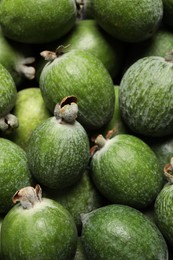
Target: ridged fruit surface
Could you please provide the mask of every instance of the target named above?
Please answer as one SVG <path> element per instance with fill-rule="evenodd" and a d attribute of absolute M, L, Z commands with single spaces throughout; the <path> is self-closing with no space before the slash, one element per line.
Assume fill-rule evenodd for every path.
<path fill-rule="evenodd" d="M 155 216 L 156 222 L 159 228 L 163 234 L 170 245 L 173 246 L 173 225 L 172 221 L 173 209 L 173 184 L 169 183 L 167 183 L 158 195 L 155 202 L 154 209 Z"/>
<path fill-rule="evenodd" d="M 63 189 L 73 184 L 82 177 L 82 175 L 88 163 L 89 159 L 89 141 L 86 132 L 79 122 L 75 121 L 75 124 L 66 124 L 60 123 L 55 117 L 51 117 L 42 123 L 33 131 L 30 139 L 28 144 L 27 153 L 28 160 L 30 168 L 34 176 L 39 183 L 44 185 L 50 188 L 58 188 Z"/>
<path fill-rule="evenodd" d="M 12 201 L 12 197 L 14 193 L 17 190 L 23 187 L 24 186 L 32 185 L 33 181 L 33 179 L 29 170 L 29 168 L 26 154 L 24 150 L 16 144 L 4 138 L 0 138 L 0 188 L 0 214 L 5 213 L 9 212 L 8 211 L 12 206 L 13 205 Z"/>
<path fill-rule="evenodd" d="M 62 100 L 65 96 L 73 95 L 77 97 L 78 101 L 79 111 L 78 116 L 78 120 L 82 125 L 88 129 L 97 129 L 101 127 L 108 122 L 112 115 L 113 114 L 115 98 L 114 91 L 114 86 L 111 78 L 108 72 L 100 60 L 93 55 L 86 51 L 82 50 L 72 50 L 58 57 L 53 61 L 46 64 L 43 69 L 40 76 L 40 88 L 45 102 L 48 108 L 53 112 L 55 105 Z"/>
<path fill-rule="evenodd" d="M 166 61 L 163 57 L 151 56 L 140 59 L 131 65 L 121 79 L 119 97 L 119 102 L 121 114 L 124 121 L 129 127 L 133 131 L 140 134 L 148 136 L 158 136 L 158 137 L 167 135 L 173 133 L 173 115 L 172 111 L 173 103 L 172 97 L 173 89 L 172 80 L 173 82 L 173 65 L 171 61 Z"/>
<path fill-rule="evenodd" d="M 131 260 L 137 259 L 158 260 L 168 260 L 168 251 L 167 246 L 163 237 L 161 233 L 157 227 L 143 214 L 137 210 L 133 208 L 123 205 L 118 205 L 114 204 L 103 207 L 93 211 L 91 213 L 87 214 L 82 217 L 83 223 L 82 241 L 85 249 L 86 254 L 88 258 L 93 260 L 97 259 L 102 260 L 108 259 L 106 260 L 122 260 L 126 259 Z"/>
<path fill-rule="evenodd" d="M 98 150 L 94 154 L 91 161 L 91 168 L 92 172 L 91 176 L 96 186 L 99 190 L 107 199 L 113 203 L 119 203 L 129 205 L 138 208 L 143 208 L 152 203 L 160 191 L 163 185 L 163 176 L 160 171 L 158 160 L 151 148 L 140 139 L 134 136 L 126 134 L 120 134 L 108 140 L 107 139 L 105 144 Z"/>
<path fill-rule="evenodd" d="M 0 65 L 0 117 L 4 116 L 10 112 L 14 106 L 15 104 L 17 93 L 16 87 L 12 77 L 10 73 L 7 70 L 1 63 Z"/>
<path fill-rule="evenodd" d="M 103 29 L 110 34 L 116 38 L 122 41 L 131 42 L 135 42 L 142 41 L 152 36 L 156 31 L 159 26 L 162 19 L 163 13 L 163 5 L 161 0 L 144 0 L 140 1 L 136 0 L 125 1 L 119 0 L 106 1 L 98 0 L 94 0 L 91 6 L 92 10 L 92 14 L 94 18 Z"/>

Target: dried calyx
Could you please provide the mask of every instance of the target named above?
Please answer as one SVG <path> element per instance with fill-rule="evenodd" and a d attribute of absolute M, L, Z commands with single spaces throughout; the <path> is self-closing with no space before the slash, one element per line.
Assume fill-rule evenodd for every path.
<path fill-rule="evenodd" d="M 78 111 L 77 98 L 74 96 L 66 96 L 61 102 L 56 105 L 54 111 L 54 115 L 56 118 L 56 119 L 60 120 L 60 123 L 66 123 L 73 124 L 75 121 L 77 117 Z"/>
<path fill-rule="evenodd" d="M 70 45 L 65 46 L 61 45 L 57 47 L 55 51 L 55 52 L 47 50 L 41 52 L 40 54 L 44 59 L 48 61 L 52 61 L 59 57 L 60 56 L 64 54 L 65 49 L 69 47 Z"/>
<path fill-rule="evenodd" d="M 16 67 L 16 71 L 23 76 L 28 79 L 31 80 L 35 78 L 35 74 L 36 72 L 34 66 L 31 65 L 35 62 L 35 58 L 33 57 L 28 57 L 26 58 L 22 58 L 20 61 L 20 58 L 18 63 L 17 61 Z"/>
<path fill-rule="evenodd" d="M 165 57 L 165 61 L 173 63 L 173 50 L 169 51 L 168 53 L 166 53 Z"/>
<path fill-rule="evenodd" d="M 166 164 L 163 170 L 165 176 L 168 182 L 173 183 L 173 156 L 170 160 L 170 163 Z"/>
<path fill-rule="evenodd" d="M 112 139 L 110 138 L 114 137 L 115 133 L 118 131 L 116 130 L 118 129 L 114 128 L 110 130 L 109 130 L 106 135 L 105 138 L 102 134 L 96 135 L 98 136 L 93 136 L 91 139 L 91 141 L 95 143 L 96 144 L 92 146 L 90 150 L 90 155 L 93 156 L 96 151 L 99 150 L 106 144 L 107 140 Z"/>
<path fill-rule="evenodd" d="M 9 113 L 9 114 L 6 115 L 0 118 L 0 131 L 7 133 L 11 133 L 13 129 L 17 128 L 19 124 L 18 121 L 17 117 L 14 115 Z"/>
<path fill-rule="evenodd" d="M 33 207 L 36 203 L 41 202 L 42 198 L 42 191 L 40 185 L 37 184 L 34 188 L 30 186 L 25 187 L 19 190 L 13 195 L 12 200 L 15 205 L 16 202 L 20 202 L 21 206 L 22 204 L 23 209 L 29 209 Z"/>

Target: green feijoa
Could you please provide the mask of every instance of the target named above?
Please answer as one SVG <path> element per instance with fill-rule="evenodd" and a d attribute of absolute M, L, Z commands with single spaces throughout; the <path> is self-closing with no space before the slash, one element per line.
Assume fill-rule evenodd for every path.
<path fill-rule="evenodd" d="M 87 19 L 83 20 L 78 20 L 75 24 L 74 28 L 62 39 L 59 41 L 65 46 L 69 44 L 68 50 L 77 49 L 86 50 L 95 56 L 100 59 L 107 69 L 110 74 L 112 78 L 115 78 L 119 73 L 123 63 L 125 50 L 123 43 L 113 38 L 103 30 L 100 27 L 94 19 Z"/>
<path fill-rule="evenodd" d="M 92 181 L 88 170 L 86 170 L 83 174 L 80 180 L 70 187 L 68 187 L 62 190 L 56 189 L 49 189 L 44 187 L 42 191 L 46 194 L 44 196 L 48 198 L 53 199 L 60 203 L 61 204 L 70 212 L 74 219 L 78 230 L 79 235 L 81 232 L 82 225 L 81 220 L 81 214 L 90 212 L 91 211 L 104 205 L 105 205 L 106 201 L 105 199 L 96 188 Z"/>
<path fill-rule="evenodd" d="M 133 132 L 143 135 L 148 136 L 159 137 L 171 134 L 173 131 L 173 115 L 172 111 L 173 103 L 172 99 L 173 87 L 172 83 L 173 77 L 173 65 L 171 61 L 172 57 L 169 57 L 169 61 L 165 58 L 156 56 L 148 56 L 140 59 L 131 65 L 127 70 L 123 76 L 120 83 L 119 101 L 120 109 L 121 114 L 124 121 Z"/>
<path fill-rule="evenodd" d="M 20 146 L 25 150 L 26 150 L 29 139 L 32 132 L 37 126 L 52 115 L 48 109 L 47 108 L 43 100 L 40 89 L 35 87 L 29 87 L 18 91 L 15 105 L 12 111 L 13 115 L 17 117 L 19 124 L 20 125 L 9 134 L 4 136 L 7 138 L 11 140 Z"/>
<path fill-rule="evenodd" d="M 110 139 L 106 139 L 101 135 L 97 136 L 95 141 L 97 149 L 94 154 L 91 161 L 92 178 L 96 186 L 103 195 L 111 202 L 124 204 L 132 206 L 136 208 L 143 208 L 150 205 L 153 202 L 160 191 L 163 185 L 164 178 L 160 171 L 158 159 L 149 146 L 137 137 L 127 134 L 119 134 Z"/>
<path fill-rule="evenodd" d="M 81 236 L 83 245 L 88 259 L 111 260 L 125 260 L 123 259 L 132 260 L 136 259 L 145 260 L 168 260 L 168 249 L 165 240 L 160 231 L 154 223 L 147 218 L 144 214 L 137 210 L 131 207 L 124 205 L 112 204 L 95 210 L 88 214 L 84 214 L 82 217 L 83 227 Z"/>
<path fill-rule="evenodd" d="M 15 104 L 17 92 L 15 84 L 11 75 L 5 67 L 1 64 L 0 65 L 0 118 L 6 115 L 11 111 Z"/>
<path fill-rule="evenodd" d="M 165 185 L 157 197 L 155 204 L 155 208 L 154 209 L 156 222 L 159 227 L 159 228 L 167 240 L 172 246 L 173 244 L 173 233 L 172 216 L 173 212 L 172 207 L 173 209 L 173 202 L 172 204 L 173 198 L 173 185 L 169 183 L 170 184 Z"/>
<path fill-rule="evenodd" d="M 23 149 L 16 144 L 11 141 L 4 138 L 0 138 L 0 193 L 0 214 L 6 214 L 12 206 L 12 202 L 11 198 L 15 191 L 23 187 L 24 186 L 32 185 L 33 181 L 33 179 L 29 169 L 26 153 Z"/>
<path fill-rule="evenodd" d="M 62 107 L 58 105 L 55 109 L 57 113 L 64 113 L 68 117 L 64 120 L 64 115 L 57 115 L 49 118 L 35 128 L 30 137 L 28 144 L 27 152 L 28 160 L 31 171 L 38 182 L 50 188 L 58 188 L 63 189 L 66 187 L 73 185 L 76 181 L 80 179 L 82 175 L 88 164 L 89 158 L 89 141 L 88 136 L 85 130 L 81 124 L 75 119 L 71 121 L 71 115 L 69 118 L 69 112 L 76 109 L 76 103 L 70 101 L 69 104 L 64 103 Z"/>
<path fill-rule="evenodd" d="M 23 0 L 18 0 L 14 1 L 12 0 L 6 1 L 2 0 L 0 3 L 0 22 L 2 30 L 5 36 L 15 41 L 25 43 L 41 43 L 50 42 L 55 40 L 61 37 L 69 31 L 73 26 L 75 22 L 76 18 L 76 6 L 74 0 L 56 0 L 58 1 L 50 0 L 39 1 L 29 0 L 31 1 Z"/>
<path fill-rule="evenodd" d="M 79 111 L 78 116 L 78 120 L 86 129 L 98 129 L 107 123 L 111 118 L 113 114 L 115 98 L 114 91 L 114 86 L 110 75 L 105 67 L 99 59 L 87 51 L 81 50 L 72 50 L 63 54 L 61 48 L 54 55 L 54 60 L 47 63 L 42 70 L 40 77 L 40 88 L 45 102 L 48 108 L 53 112 L 55 105 L 62 100 L 65 96 L 73 95 L 78 98 Z M 46 56 L 48 53 L 43 51 L 41 55 Z"/>
<path fill-rule="evenodd" d="M 173 246 L 173 225 L 172 221 L 173 207 L 173 174 L 172 176 L 173 170 L 172 166 L 173 164 L 173 158 L 171 158 L 170 163 L 167 164 L 164 169 L 164 173 L 167 178 L 168 181 L 164 186 L 158 195 L 155 201 L 154 208 L 155 220 L 159 228 L 170 246 Z"/>
<path fill-rule="evenodd" d="M 99 0 L 94 0 L 91 6 L 92 12 L 93 17 L 103 29 L 111 35 L 118 39 L 122 41 L 129 42 L 137 42 L 142 41 L 154 35 L 159 26 L 162 19 L 163 13 L 163 4 L 161 0 L 140 0 L 142 1 L 134 0 L 125 1 L 119 0 L 105 1 Z"/>
<path fill-rule="evenodd" d="M 36 260 L 43 259 L 49 260 L 54 259 L 66 260 L 73 259 L 76 250 L 77 242 L 77 230 L 73 219 L 69 212 L 61 205 L 53 200 L 42 198 L 39 189 L 39 185 L 36 185 L 35 189 L 31 187 L 25 187 L 15 193 L 13 197 L 13 203 L 20 202 L 11 209 L 4 218 L 1 229 L 1 240 L 3 260 L 28 260 L 32 259 Z"/>

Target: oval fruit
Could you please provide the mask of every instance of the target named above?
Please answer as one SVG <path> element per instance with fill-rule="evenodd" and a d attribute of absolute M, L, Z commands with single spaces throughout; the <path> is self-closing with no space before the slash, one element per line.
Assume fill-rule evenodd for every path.
<path fill-rule="evenodd" d="M 98 189 L 107 199 L 113 203 L 119 203 L 129 205 L 138 208 L 143 208 L 150 205 L 153 202 L 163 186 L 163 176 L 160 171 L 158 160 L 156 156 L 149 146 L 140 139 L 132 135 L 124 134 L 120 134 L 110 139 L 105 139 L 100 135 L 96 138 L 95 142 L 98 147 L 91 160 L 92 179 Z"/>
<path fill-rule="evenodd" d="M 24 150 L 16 144 L 11 141 L 4 138 L 0 138 L 0 149 L 1 153 L 0 160 L 0 199 L 0 214 L 4 213 L 3 214 L 8 212 L 8 211 L 12 206 L 12 199 L 11 201 L 12 196 L 16 190 L 23 187 L 24 186 L 32 185 L 33 181 L 33 179 L 31 173 L 30 173 L 26 154 Z"/>
<path fill-rule="evenodd" d="M 40 2 L 32 0 L 31 1 L 23 0 L 17 0 L 14 2 L 13 0 L 7 1 L 2 0 L 0 3 L 0 22 L 2 30 L 5 36 L 15 41 L 25 43 L 41 43 L 50 42 L 55 40 L 61 37 L 67 33 L 73 26 L 76 20 L 76 6 L 74 0 L 61 0 L 57 1 L 51 0 L 46 0 L 40 3 Z"/>
<path fill-rule="evenodd" d="M 89 19 L 85 20 L 78 20 L 73 28 L 64 38 L 59 41 L 65 46 L 69 44 L 68 50 L 76 49 L 88 51 L 95 56 L 100 59 L 107 69 L 110 74 L 112 78 L 115 78 L 118 74 L 123 64 L 125 48 L 122 42 L 120 42 L 113 38 L 103 30 L 100 27 L 94 19 Z"/>
<path fill-rule="evenodd" d="M 102 128 L 97 131 L 97 132 L 101 133 L 104 137 L 108 134 L 108 132 L 113 130 L 114 133 L 113 134 L 111 137 L 114 135 L 120 134 L 124 134 L 128 132 L 127 126 L 126 126 L 121 117 L 121 115 L 119 105 L 119 87 L 117 84 L 115 87 L 114 85 L 115 97 L 115 103 L 114 112 L 112 117 L 110 121 Z"/>
<path fill-rule="evenodd" d="M 142 41 L 151 37 L 155 33 L 159 26 L 162 19 L 163 13 L 163 5 L 161 0 L 143 0 L 139 2 L 138 0 L 132 0 L 127 2 L 120 0 L 105 1 L 99 0 L 94 0 L 91 6 L 92 10 L 92 14 L 94 18 L 103 29 L 111 35 L 116 38 L 122 41 L 131 42 L 135 42 Z"/>
<path fill-rule="evenodd" d="M 65 120 L 64 121 L 62 117 L 54 116 L 49 118 L 36 127 L 32 133 L 28 143 L 27 154 L 29 166 L 33 175 L 38 182 L 50 188 L 54 188 L 63 189 L 70 186 L 74 184 L 81 178 L 83 173 L 87 166 L 89 161 L 89 140 L 87 134 L 85 130 L 80 123 L 76 120 L 70 123 L 69 121 Z M 67 115 L 71 108 L 72 111 L 74 102 L 64 105 L 60 108 L 60 112 L 67 111 Z"/>
<path fill-rule="evenodd" d="M 173 191 L 172 174 L 173 170 L 171 165 L 171 174 L 168 172 L 170 179 L 164 186 L 158 195 L 155 202 L 154 206 L 154 210 L 155 220 L 160 230 L 166 239 L 169 245 L 172 246 L 173 246 L 173 225 L 172 221 L 173 207 Z"/>
<path fill-rule="evenodd" d="M 82 219 L 83 223 L 82 240 L 86 254 L 88 258 L 93 260 L 97 259 L 102 260 L 110 260 L 114 259 L 119 260 L 126 259 L 130 260 L 139 259 L 147 259 L 168 260 L 168 249 L 165 241 L 161 233 L 157 227 L 143 214 L 137 210 L 128 206 L 122 205 L 109 205 L 95 210 L 88 214 L 83 214 Z"/>
<path fill-rule="evenodd" d="M 15 104 L 17 94 L 17 90 L 13 79 L 11 75 L 5 67 L 1 64 L 0 65 L 0 76 L 1 74 L 0 81 L 0 118 L 6 115 L 11 111 Z"/>
<path fill-rule="evenodd" d="M 73 258 L 76 250 L 77 242 L 77 233 L 75 224 L 70 214 L 63 206 L 52 200 L 40 197 L 40 195 L 32 193 L 28 195 L 25 188 L 25 194 L 22 194 L 20 189 L 14 197 L 20 196 L 19 201 L 25 199 L 25 208 L 24 203 L 15 205 L 6 215 L 3 221 L 1 234 L 2 250 L 3 259 L 14 260 L 28 260 L 32 258 L 33 260 L 45 259 L 49 260 L 54 259 L 68 260 Z M 31 187 L 26 187 L 28 193 L 28 188 L 33 188 Z M 37 189 L 38 185 L 34 188 Z M 32 197 L 32 203 L 30 202 Z"/>
<path fill-rule="evenodd" d="M 164 136 L 173 133 L 173 116 L 172 112 L 173 102 L 172 98 L 173 88 L 172 82 L 173 80 L 173 65 L 170 58 L 169 62 L 162 57 L 151 56 L 149 57 L 145 57 L 140 59 L 131 65 L 123 76 L 120 83 L 119 101 L 120 109 L 121 114 L 124 121 L 131 130 L 136 133 L 143 135 L 157 137 Z"/>
<path fill-rule="evenodd" d="M 20 146 L 25 150 L 27 149 L 27 145 L 31 134 L 34 129 L 45 120 L 49 118 L 52 114 L 50 112 L 47 108 L 43 100 L 40 89 L 35 87 L 36 88 L 33 87 L 24 89 L 18 91 L 16 101 L 14 108 L 12 112 L 18 119 L 19 124 L 18 128 L 14 129 L 11 134 L 4 136 L 7 138 L 11 140 Z"/>
<path fill-rule="evenodd" d="M 41 73 L 40 78 L 40 88 L 45 102 L 48 108 L 53 112 L 55 105 L 59 102 L 65 97 L 71 95 L 75 95 L 78 99 L 79 111 L 78 116 L 78 120 L 85 128 L 90 129 L 97 129 L 101 127 L 108 122 L 111 118 L 113 114 L 115 98 L 114 91 L 114 86 L 111 78 L 108 72 L 100 60 L 88 52 L 83 50 L 72 50 L 68 52 L 61 55 L 45 65 Z"/>
<path fill-rule="evenodd" d="M 172 50 L 173 48 L 173 35 L 171 30 L 167 28 L 164 28 L 160 27 L 154 35 L 149 39 L 145 41 L 131 44 L 128 49 L 128 53 L 125 65 L 125 69 L 126 69 L 135 62 L 139 59 L 148 56 L 156 56 L 167 57 Z"/>
<path fill-rule="evenodd" d="M 89 171 L 86 170 L 83 174 L 80 180 L 72 186 L 62 190 L 57 189 L 53 189 L 43 188 L 43 192 L 45 192 L 45 197 L 55 200 L 59 203 L 63 205 L 71 214 L 73 217 L 77 227 L 78 231 L 78 233 L 81 233 L 82 224 L 81 221 L 81 214 L 90 212 L 91 211 L 104 205 L 105 203 L 105 199 L 99 192 L 93 184 L 93 183 L 90 176 Z"/>

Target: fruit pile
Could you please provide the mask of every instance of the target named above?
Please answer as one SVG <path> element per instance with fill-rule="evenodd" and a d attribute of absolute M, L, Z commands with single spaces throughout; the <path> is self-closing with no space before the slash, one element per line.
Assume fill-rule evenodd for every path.
<path fill-rule="evenodd" d="M 173 92 L 173 0 L 113 0 L 109 1 L 97 0 L 47 0 L 41 1 L 29 0 L 0 0 L 0 7 L 0 259 L 9 260 L 122 260 L 169 260 L 173 259 Z"/>

